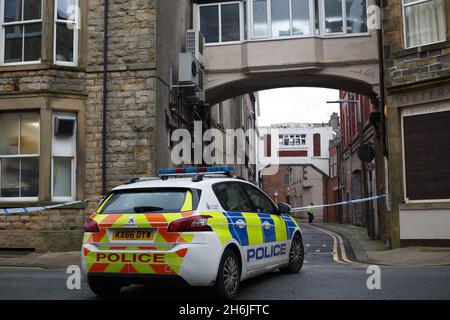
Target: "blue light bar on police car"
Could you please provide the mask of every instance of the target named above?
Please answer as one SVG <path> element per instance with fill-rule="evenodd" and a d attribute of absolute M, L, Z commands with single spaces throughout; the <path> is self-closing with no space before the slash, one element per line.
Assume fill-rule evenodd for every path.
<path fill-rule="evenodd" d="M 162 169 L 158 170 L 158 176 L 184 175 L 201 174 L 219 174 L 223 173 L 228 174 L 235 172 L 235 168 L 231 166 L 212 166 L 210 167 L 202 167 L 196 168 L 198 167 L 184 168 L 178 168 Z"/>

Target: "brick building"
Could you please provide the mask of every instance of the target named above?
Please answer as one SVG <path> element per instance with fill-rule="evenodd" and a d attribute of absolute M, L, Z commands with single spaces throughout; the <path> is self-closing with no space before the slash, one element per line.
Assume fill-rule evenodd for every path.
<path fill-rule="evenodd" d="M 115 186 L 134 176 L 154 175 L 157 167 L 170 165 L 169 134 L 173 128 L 184 127 L 191 128 L 196 106 L 187 109 L 179 103 L 180 92 L 169 90 L 169 73 L 171 67 L 175 76 L 178 70 L 178 53 L 184 50 L 186 29 L 190 26 L 191 14 L 190 2 L 186 0 L 110 1 L 19 1 L 1 1 L 3 37 L 0 50 L 0 207 L 5 208 L 46 205 L 101 196 Z M 78 247 L 86 214 L 96 206 L 97 200 L 86 204 L 34 214 L 0 216 L 0 247 L 27 247 L 38 250 L 57 250 L 74 249 Z"/>
<path fill-rule="evenodd" d="M 379 132 L 377 129 L 377 121 L 380 117 L 375 113 L 376 107 L 368 97 L 349 92 L 341 91 L 340 94 L 341 99 L 349 101 L 356 101 L 357 103 L 350 102 L 342 103 L 340 107 L 341 123 L 340 160 L 340 175 L 342 187 L 341 194 L 343 201 L 372 197 L 373 196 L 384 194 L 384 181 L 381 172 L 384 164 L 377 163 L 376 157 L 368 163 L 363 163 L 357 154 L 361 145 L 369 145 L 375 152 L 378 156 L 382 154 L 379 145 Z M 342 207 L 342 211 L 341 222 L 367 227 L 370 234 L 374 237 L 378 237 L 385 239 L 384 233 L 386 229 L 384 225 L 385 217 L 385 213 L 382 209 L 383 200 L 378 201 L 374 200 L 367 203 L 362 203 L 345 206 Z"/>
<path fill-rule="evenodd" d="M 325 184 L 325 204 L 331 204 L 341 202 L 341 183 L 340 179 L 341 175 L 340 165 L 341 161 L 340 146 L 339 138 L 330 141 L 329 153 L 330 157 L 329 163 L 330 169 L 330 173 L 328 177 L 326 177 Z M 324 208 L 323 221 L 329 223 L 337 223 L 341 222 L 341 212 L 342 208 L 336 206 L 332 206 Z"/>
<path fill-rule="evenodd" d="M 391 226 L 390 235 L 394 246 L 423 244 L 434 245 L 448 245 L 450 241 L 450 145 L 450 133 L 448 129 L 450 122 L 450 1 L 440 0 L 410 1 L 391 0 L 383 2 L 382 10 L 386 92 L 389 145 L 389 158 L 390 222 Z"/>

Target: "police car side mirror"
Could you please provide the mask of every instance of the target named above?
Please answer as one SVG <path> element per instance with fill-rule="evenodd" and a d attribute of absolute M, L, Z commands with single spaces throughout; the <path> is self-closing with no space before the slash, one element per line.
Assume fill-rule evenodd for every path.
<path fill-rule="evenodd" d="M 290 214 L 291 208 L 291 206 L 285 203 L 280 203 L 278 204 L 279 214 Z"/>

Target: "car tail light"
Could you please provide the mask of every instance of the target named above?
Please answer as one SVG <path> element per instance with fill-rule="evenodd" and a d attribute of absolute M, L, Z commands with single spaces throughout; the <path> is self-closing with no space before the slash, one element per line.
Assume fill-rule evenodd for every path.
<path fill-rule="evenodd" d="M 98 233 L 100 232 L 99 227 L 97 222 L 91 218 L 88 218 L 84 226 L 84 232 L 91 233 Z"/>
<path fill-rule="evenodd" d="M 199 216 L 194 216 L 177 220 L 170 223 L 167 232 L 200 232 L 213 231 L 211 227 L 208 223 L 208 219 L 213 217 L 206 215 Z"/>

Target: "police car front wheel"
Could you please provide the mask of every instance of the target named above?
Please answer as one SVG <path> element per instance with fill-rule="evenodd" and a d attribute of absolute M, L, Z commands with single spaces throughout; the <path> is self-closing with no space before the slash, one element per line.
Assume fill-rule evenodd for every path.
<path fill-rule="evenodd" d="M 302 268 L 304 260 L 304 248 L 302 239 L 300 235 L 296 234 L 293 238 L 289 255 L 289 264 L 287 267 L 283 268 L 280 269 L 281 272 L 287 274 L 294 274 L 299 272 Z"/>
<path fill-rule="evenodd" d="M 225 299 L 232 299 L 236 296 L 239 289 L 241 268 L 236 254 L 232 249 L 226 249 L 222 257 L 216 282 L 216 289 L 218 294 L 220 298 Z"/>

